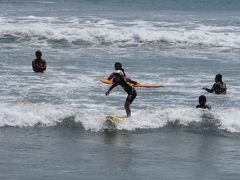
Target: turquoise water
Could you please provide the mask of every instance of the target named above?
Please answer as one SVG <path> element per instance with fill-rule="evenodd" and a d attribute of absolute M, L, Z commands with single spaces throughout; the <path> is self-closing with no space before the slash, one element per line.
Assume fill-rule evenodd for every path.
<path fill-rule="evenodd" d="M 0 156 L 0 179 L 107 179 L 239 179 L 239 134 L 240 130 L 239 111 L 240 106 L 239 90 L 240 20 L 239 16 L 240 2 L 223 0 L 215 1 L 142 1 L 41 1 L 5 1 L 1 0 L 0 5 L 0 95 L 0 141 L 2 146 Z M 132 117 L 114 127 L 107 126 L 104 122 L 107 115 L 113 113 L 120 116 L 125 116 L 124 105 L 126 94 L 119 88 L 114 89 L 108 98 L 104 95 L 109 87 L 100 83 L 99 79 L 107 77 L 113 70 L 114 62 L 121 62 L 127 74 L 132 78 L 143 83 L 164 85 L 166 88 L 152 89 L 137 89 L 138 95 L 132 106 Z M 209 94 L 202 90 L 203 86 L 212 86 L 216 73 L 221 73 L 228 88 L 228 94 L 224 96 Z M 48 62 L 47 71 L 43 74 L 32 73 L 31 62 L 37 49 L 42 49 L 43 56 Z M 205 94 L 212 107 L 211 111 L 195 109 L 200 94 Z M 32 103 L 21 103 L 24 99 Z"/>

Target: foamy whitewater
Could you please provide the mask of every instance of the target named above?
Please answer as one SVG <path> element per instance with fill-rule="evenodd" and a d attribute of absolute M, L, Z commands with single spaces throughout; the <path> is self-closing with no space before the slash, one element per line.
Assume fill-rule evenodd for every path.
<path fill-rule="evenodd" d="M 119 115 L 125 115 L 123 107 L 126 94 L 119 89 L 113 91 L 110 97 L 103 96 L 108 87 L 100 83 L 98 79 L 106 77 L 113 71 L 114 62 L 120 61 L 128 74 L 134 79 L 140 82 L 165 85 L 165 89 L 138 89 L 139 95 L 132 106 L 133 117 L 118 125 L 118 129 L 127 130 L 159 128 L 165 126 L 170 122 L 179 121 L 180 124 L 187 125 L 194 121 L 199 122 L 204 111 L 194 109 L 199 95 L 206 94 L 213 109 L 210 113 L 216 120 L 220 121 L 220 128 L 232 132 L 239 132 L 240 123 L 238 119 L 239 97 L 239 76 L 237 67 L 239 63 L 240 34 L 239 17 L 231 15 L 222 19 L 216 18 L 216 14 L 206 17 L 203 13 L 197 14 L 178 12 L 179 16 L 165 12 L 152 12 L 152 17 L 138 16 L 120 17 L 113 13 L 113 17 L 105 18 L 106 14 L 84 16 L 81 14 L 74 16 L 62 13 L 49 16 L 40 16 L 30 12 L 18 9 L 17 17 L 13 12 L 17 6 L 12 6 L 7 14 L 2 13 L 0 17 L 1 67 L 1 99 L 0 126 L 26 127 L 39 125 L 46 126 L 53 126 L 67 118 L 74 117 L 74 121 L 82 124 L 86 130 L 101 131 L 104 127 L 105 115 L 113 113 Z M 228 96 L 217 96 L 203 92 L 200 87 L 213 85 L 215 73 L 222 73 L 228 87 Z M 47 72 L 43 74 L 32 73 L 31 63 L 36 49 L 41 49 L 48 62 Z M 56 2 L 48 2 L 34 1 L 40 9 L 48 11 L 47 5 L 54 9 Z M 12 3 L 2 2 L 3 7 Z M 29 6 L 35 5 L 29 1 Z M 32 103 L 20 102 L 26 100 Z"/>
<path fill-rule="evenodd" d="M 0 0 L 0 135 L 3 149 L 0 161 L 0 179 L 78 179 L 80 172 L 82 179 L 162 179 L 234 179 L 239 176 L 239 155 L 240 111 L 240 76 L 239 72 L 240 62 L 240 2 L 223 0 L 202 1 L 154 0 L 113 1 L 107 0 L 100 1 L 26 0 L 20 1 Z M 110 86 L 100 83 L 100 79 L 108 77 L 114 70 L 114 62 L 121 62 L 128 76 L 137 81 L 148 84 L 159 84 L 166 87 L 154 89 L 136 88 L 138 96 L 131 106 L 132 116 L 113 127 L 105 124 L 106 116 L 112 114 L 125 117 L 124 104 L 127 94 L 119 87 L 115 88 L 108 97 L 104 95 Z M 201 88 L 205 86 L 211 88 L 217 73 L 222 74 L 228 89 L 226 95 L 209 94 Z M 46 73 L 33 73 L 31 63 L 38 48 L 43 52 L 43 58 L 47 60 L 48 65 Z M 209 103 L 212 107 L 212 111 L 197 109 L 198 97 L 205 94 Z M 18 149 L 16 158 L 10 158 L 10 162 L 17 168 L 9 168 L 8 152 L 13 152 Z M 169 169 L 174 169 L 175 175 L 169 176 Z M 22 173 L 35 167 L 33 173 Z M 193 168 L 183 172 L 184 167 Z M 19 170 L 19 164 L 23 164 Z M 73 155 L 71 160 L 69 154 Z"/>

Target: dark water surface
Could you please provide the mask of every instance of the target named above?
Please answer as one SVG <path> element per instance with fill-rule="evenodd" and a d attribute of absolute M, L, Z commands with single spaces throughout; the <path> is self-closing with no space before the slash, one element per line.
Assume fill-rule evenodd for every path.
<path fill-rule="evenodd" d="M 1 151 L 0 156 L 0 178 L 5 179 L 107 179 L 193 179 L 238 179 L 239 175 L 239 144 L 238 140 L 239 136 L 222 135 L 210 133 L 190 133 L 180 129 L 171 129 L 165 128 L 151 131 L 121 132 L 102 132 L 96 133 L 84 131 L 80 128 L 66 128 L 57 127 L 53 128 L 29 128 L 25 129 L 13 128 L 2 128 L 0 134 Z"/>

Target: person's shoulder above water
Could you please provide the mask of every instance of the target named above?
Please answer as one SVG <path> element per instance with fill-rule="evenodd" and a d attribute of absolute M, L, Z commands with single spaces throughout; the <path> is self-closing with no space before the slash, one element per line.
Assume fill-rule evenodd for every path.
<path fill-rule="evenodd" d="M 42 59 L 42 52 L 39 50 L 35 52 L 36 57 L 37 58 L 32 61 L 32 65 L 33 71 L 37 72 L 41 72 L 41 73 L 45 71 L 47 67 L 47 63 L 45 59 Z"/>
<path fill-rule="evenodd" d="M 204 90 L 205 90 L 210 93 L 221 94 L 226 94 L 227 92 L 227 88 L 226 84 L 222 81 L 222 76 L 221 74 L 217 74 L 215 77 L 215 82 L 212 87 L 213 88 L 209 89 L 205 87 L 201 88 Z"/>
<path fill-rule="evenodd" d="M 209 109 L 211 109 L 211 105 L 208 105 L 207 102 L 206 96 L 202 95 L 200 96 L 199 97 L 199 105 L 196 106 L 196 108 L 207 109 L 211 110 Z"/>
<path fill-rule="evenodd" d="M 218 82 L 214 84 L 214 90 L 216 94 L 226 94 L 227 92 L 227 88 L 225 83 L 223 82 Z"/>
<path fill-rule="evenodd" d="M 207 105 L 209 104 L 202 106 L 201 105 L 197 105 L 196 108 L 207 109 L 211 110 L 211 105 Z"/>

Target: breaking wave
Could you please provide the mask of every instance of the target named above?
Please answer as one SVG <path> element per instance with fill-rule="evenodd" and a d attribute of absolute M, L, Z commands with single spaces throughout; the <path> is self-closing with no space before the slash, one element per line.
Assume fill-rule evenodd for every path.
<path fill-rule="evenodd" d="M 8 18 L 0 17 L 0 43 L 25 43 L 46 45 L 75 46 L 105 46 L 128 47 L 155 46 L 157 47 L 198 48 L 216 47 L 225 48 L 240 48 L 240 26 L 210 26 L 195 22 L 175 22 L 134 20 L 130 21 L 117 21 L 92 17 L 74 17 L 62 19 L 54 17 L 41 17 L 29 16 L 27 17 L 21 17 L 12 19 Z"/>
<path fill-rule="evenodd" d="M 132 117 L 124 120 L 124 122 L 116 124 L 114 128 L 116 130 L 135 131 L 141 129 L 145 130 L 154 129 L 165 127 L 170 128 L 187 128 L 192 130 L 209 131 L 224 131 L 238 133 L 240 132 L 240 123 L 238 109 L 230 109 L 224 110 L 208 111 L 190 108 L 171 108 L 169 109 L 147 110 L 135 110 Z M 69 128 L 81 128 L 89 131 L 102 131 L 106 129 L 112 129 L 105 122 L 105 118 L 107 114 L 97 109 L 91 109 L 85 108 L 81 109 L 77 108 L 66 108 L 68 106 L 43 104 L 19 103 L 14 105 L 10 104 L 0 104 L 0 127 L 4 127 L 8 126 L 15 127 L 51 127 L 53 126 Z M 123 115 L 123 111 L 116 111 L 116 114 Z"/>

